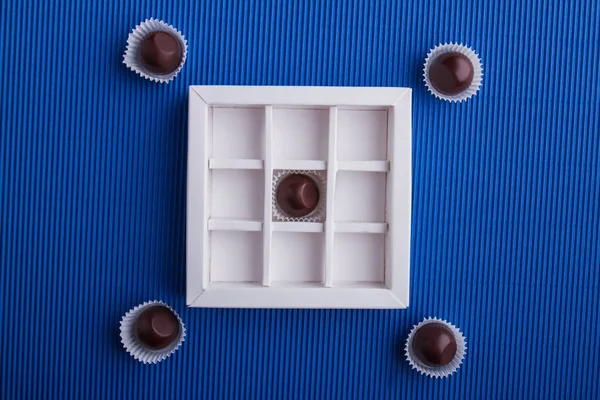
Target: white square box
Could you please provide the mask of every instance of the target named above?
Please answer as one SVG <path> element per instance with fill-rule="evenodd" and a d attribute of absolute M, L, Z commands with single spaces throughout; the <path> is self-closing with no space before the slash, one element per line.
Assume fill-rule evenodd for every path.
<path fill-rule="evenodd" d="M 297 308 L 404 308 L 408 306 L 409 288 L 412 177 L 411 172 L 411 90 L 406 88 L 196 86 L 191 86 L 189 96 L 187 235 L 187 305 L 194 307 Z M 273 222 L 272 186 L 274 170 L 322 171 L 326 178 L 324 222 Z"/>

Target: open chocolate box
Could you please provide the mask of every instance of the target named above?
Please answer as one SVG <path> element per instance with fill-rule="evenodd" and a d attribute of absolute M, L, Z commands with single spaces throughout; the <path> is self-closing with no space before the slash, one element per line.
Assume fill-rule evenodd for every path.
<path fill-rule="evenodd" d="M 404 308 L 408 306 L 410 253 L 411 207 L 411 90 L 405 88 L 198 86 L 191 86 L 189 96 L 187 231 L 187 305 L 196 307 L 291 308 Z M 319 208 L 303 218 L 282 218 L 281 205 L 274 196 L 279 180 L 289 174 L 309 174 L 318 185 Z"/>

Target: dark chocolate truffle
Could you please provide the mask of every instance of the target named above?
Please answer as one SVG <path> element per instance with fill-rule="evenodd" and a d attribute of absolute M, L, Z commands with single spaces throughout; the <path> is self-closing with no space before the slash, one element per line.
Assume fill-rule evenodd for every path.
<path fill-rule="evenodd" d="M 430 323 L 424 325 L 417 329 L 412 340 L 412 348 L 415 357 L 424 364 L 431 367 L 436 367 L 448 365 L 453 359 L 457 350 L 457 345 L 456 340 L 451 330 L 445 325 L 438 323 Z"/>
<path fill-rule="evenodd" d="M 283 213 L 291 217 L 299 218 L 307 216 L 315 210 L 319 202 L 320 196 L 318 185 L 313 178 L 305 174 L 289 174 L 281 179 L 276 190 L 276 201 L 278 206 Z"/>
<path fill-rule="evenodd" d="M 437 91 L 445 95 L 457 95 L 466 90 L 472 83 L 474 75 L 474 68 L 472 63 L 468 57 L 463 54 L 456 52 L 449 52 L 439 56 L 432 61 L 428 73 L 430 83 Z"/>
<path fill-rule="evenodd" d="M 157 31 L 149 34 L 142 42 L 140 48 L 140 55 L 145 67 L 152 72 L 163 74 L 167 74 L 176 70 L 181 63 L 183 56 L 183 52 L 181 44 L 177 38 L 167 32 Z"/>
<path fill-rule="evenodd" d="M 137 338 L 142 344 L 151 349 L 162 349 L 166 347 L 177 340 L 180 330 L 179 320 L 172 310 L 167 307 L 160 305 L 153 305 L 144 309 L 137 318 L 134 324 L 134 331 Z"/>

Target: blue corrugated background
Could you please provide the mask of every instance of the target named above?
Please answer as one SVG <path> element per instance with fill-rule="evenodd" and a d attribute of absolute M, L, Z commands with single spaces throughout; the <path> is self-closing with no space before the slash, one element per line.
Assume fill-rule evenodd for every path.
<path fill-rule="evenodd" d="M 103 2 L 3 0 L 1 23 L 0 249 L 1 271 L 1 399 L 42 398 L 329 398 L 352 399 L 401 398 L 557 398 L 594 399 L 599 397 L 600 311 L 600 179 L 599 74 L 600 6 L 596 0 L 504 2 L 473 0 L 282 2 L 144 0 Z M 185 220 L 187 87 L 192 84 L 406 86 L 414 88 L 413 123 L 414 196 L 411 286 L 411 308 L 403 311 L 192 310 L 185 307 Z M 179 311 L 188 327 L 189 339 L 175 356 L 157 366 L 138 365 L 119 345 L 118 320 L 131 306 L 153 298 L 165 300 Z M 136 23 L 154 15 L 180 28 L 189 40 L 189 58 L 180 76 L 167 87 L 141 79 L 120 64 L 127 36 Z M 447 318 L 465 331 L 469 346 L 467 358 L 459 373 L 448 380 L 431 380 L 412 372 L 400 353 L 410 326 L 429 314 Z M 464 41 L 480 52 L 485 70 L 483 90 L 466 104 L 445 104 L 427 93 L 421 80 L 421 65 L 429 48 L 441 41 Z"/>

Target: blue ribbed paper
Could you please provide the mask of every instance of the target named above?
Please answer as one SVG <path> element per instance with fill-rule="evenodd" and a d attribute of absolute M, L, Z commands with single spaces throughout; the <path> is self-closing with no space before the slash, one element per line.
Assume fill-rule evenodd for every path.
<path fill-rule="evenodd" d="M 599 398 L 600 311 L 600 94 L 600 6 L 596 0 L 499 2 L 481 0 L 288 2 L 143 0 L 101 2 L 4 0 L 1 9 L 0 259 L 1 263 L 1 399 L 215 398 L 340 399 L 414 398 L 457 399 Z M 185 224 L 187 88 L 190 84 L 396 86 L 413 87 L 414 170 L 411 308 L 403 311 L 202 310 L 185 308 Z M 117 322 L 130 307 L 155 298 L 168 302 L 180 312 L 190 335 L 176 355 L 156 366 L 141 366 L 120 347 Z M 169 85 L 154 84 L 133 74 L 121 62 L 127 35 L 136 24 L 149 17 L 159 17 L 179 28 L 190 42 L 188 60 L 180 76 Z M 403 342 L 412 325 L 428 315 L 446 318 L 466 332 L 468 355 L 458 374 L 446 380 L 430 380 L 410 370 L 402 355 Z M 421 65 L 430 46 L 450 40 L 467 42 L 482 56 L 485 84 L 478 95 L 464 104 L 445 104 L 427 93 L 421 79 Z"/>

